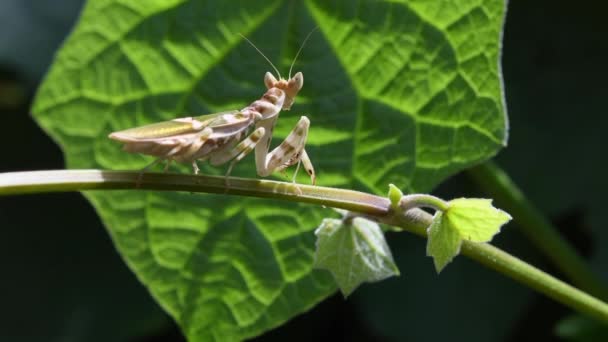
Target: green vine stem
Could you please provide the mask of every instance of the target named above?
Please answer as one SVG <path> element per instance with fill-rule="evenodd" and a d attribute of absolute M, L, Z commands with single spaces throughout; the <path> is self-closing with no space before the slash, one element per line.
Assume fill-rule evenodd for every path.
<path fill-rule="evenodd" d="M 443 200 L 437 197 L 431 195 L 425 194 L 413 194 L 411 195 L 407 195 L 402 197 L 399 202 L 399 207 L 404 211 L 406 211 L 415 208 L 430 208 L 436 211 L 447 211 L 449 207 L 449 204 Z"/>
<path fill-rule="evenodd" d="M 608 323 L 608 304 L 576 288 L 505 252 L 489 244 L 483 243 L 476 243 L 464 240 L 462 244 L 461 253 L 486 266 L 512 278 L 563 304 L 568 306 L 582 313 L 599 320 Z M 426 229 L 432 220 L 430 215 L 418 209 L 408 211 L 403 217 L 393 217 L 389 220 L 383 221 L 384 223 L 400 227 L 410 232 L 426 238 Z"/>
<path fill-rule="evenodd" d="M 517 186 L 499 166 L 492 162 L 488 162 L 467 170 L 472 179 L 498 203 L 500 207 L 510 213 L 523 234 L 541 251 L 545 254 L 556 267 L 578 287 L 599 298 L 608 300 L 608 289 L 592 271 L 585 261 L 566 240 L 562 238 L 555 228 L 525 196 Z"/>
<path fill-rule="evenodd" d="M 375 218 L 381 222 L 396 226 L 426 238 L 426 229 L 432 221 L 431 215 L 417 208 L 411 209 L 404 212 L 391 209 L 391 202 L 386 198 L 351 190 L 303 185 L 265 180 L 203 176 L 149 173 L 145 173 L 137 187 L 136 185 L 140 172 L 132 172 L 89 170 L 60 170 L 5 173 L 0 173 L 0 195 L 15 195 L 33 193 L 78 191 L 87 190 L 107 190 L 130 189 L 222 193 L 280 199 L 291 201 L 311 203 L 349 210 Z M 608 304 L 601 301 L 488 244 L 481 244 L 464 241 L 462 248 L 463 254 L 532 288 L 578 311 L 608 324 Z M 229 189 L 225 186 L 229 180 Z"/>

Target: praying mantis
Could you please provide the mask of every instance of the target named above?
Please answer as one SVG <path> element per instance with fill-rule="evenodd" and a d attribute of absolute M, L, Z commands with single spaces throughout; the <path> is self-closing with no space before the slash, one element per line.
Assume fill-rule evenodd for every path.
<path fill-rule="evenodd" d="M 305 148 L 310 122 L 306 116 L 302 116 L 290 133 L 276 148 L 269 152 L 274 127 L 281 110 L 290 110 L 296 96 L 303 86 L 303 74 L 299 71 L 291 78 L 291 73 L 296 60 L 314 30 L 306 36 L 292 63 L 287 80 L 282 78 L 279 71 L 265 55 L 248 39 L 240 35 L 248 42 L 268 61 L 278 76 L 278 80 L 271 72 L 265 72 L 264 83 L 267 89 L 263 96 L 243 109 L 193 117 L 185 117 L 123 130 L 111 133 L 108 138 L 124 143 L 123 149 L 128 152 L 149 155 L 157 157 L 155 161 L 143 169 L 141 173 L 156 164 L 165 161 L 165 172 L 172 161 L 191 164 L 196 175 L 200 172 L 196 161 L 207 161 L 215 167 L 230 162 L 226 175 L 226 184 L 234 165 L 254 150 L 255 154 L 256 171 L 259 176 L 266 177 L 277 171 L 282 171 L 297 163 L 293 178 L 294 182 L 301 163 L 309 176 L 313 185 L 317 182 L 314 168 Z"/>

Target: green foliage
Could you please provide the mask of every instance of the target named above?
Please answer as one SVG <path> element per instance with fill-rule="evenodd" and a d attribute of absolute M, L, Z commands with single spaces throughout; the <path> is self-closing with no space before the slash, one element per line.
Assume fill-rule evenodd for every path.
<path fill-rule="evenodd" d="M 427 191 L 444 178 L 493 155 L 506 142 L 506 124 L 498 63 L 504 5 L 501 0 L 455 6 L 451 1 L 392 1 L 328 2 L 323 0 L 246 2 L 163 0 L 136 2 L 90 0 L 85 7 L 81 19 L 59 53 L 37 95 L 33 109 L 35 119 L 63 148 L 68 168 L 138 169 L 150 162 L 150 158 L 125 153 L 106 137 L 109 132 L 162 120 L 244 107 L 263 93 L 262 75 L 269 67 L 237 33 L 247 35 L 284 73 L 307 32 L 319 26 L 294 68 L 304 72 L 306 83 L 291 112 L 282 113 L 274 136 L 283 138 L 303 113 L 310 117 L 312 125 L 307 149 L 317 169 L 319 184 L 383 193 L 390 182 L 410 191 Z M 135 191 L 86 193 L 108 229 L 120 253 L 159 303 L 173 316 L 191 341 L 240 339 L 257 335 L 312 307 L 336 289 L 328 273 L 313 270 L 314 230 L 327 211 L 308 206 L 219 196 Z M 234 174 L 255 177 L 252 157 L 236 166 Z M 224 174 L 224 169 L 203 168 L 205 173 Z M 186 166 L 174 166 L 172 172 L 190 172 Z"/>
<path fill-rule="evenodd" d="M 460 252 L 460 248 L 463 240 L 482 243 L 490 241 L 494 235 L 498 233 L 502 225 L 511 220 L 511 216 L 507 213 L 492 206 L 490 199 L 474 199 L 460 198 L 449 202 L 449 208 L 444 212 L 437 212 L 433 218 L 433 222 L 428 230 L 427 254 L 433 257 L 437 272 L 439 272 Z"/>
<path fill-rule="evenodd" d="M 555 334 L 565 341 L 572 342 L 581 342 L 604 341 L 608 340 L 608 330 L 605 323 L 601 322 L 579 314 L 571 315 L 561 320 L 555 329 Z"/>
<path fill-rule="evenodd" d="M 319 227 L 315 232 L 317 236 L 317 248 L 315 252 L 315 267 L 330 271 L 344 296 L 349 296 L 361 283 L 379 281 L 395 275 L 399 275 L 398 269 L 394 262 L 391 252 L 387 244 L 383 233 L 378 223 L 359 217 L 341 220 L 335 219 L 324 219 Z"/>

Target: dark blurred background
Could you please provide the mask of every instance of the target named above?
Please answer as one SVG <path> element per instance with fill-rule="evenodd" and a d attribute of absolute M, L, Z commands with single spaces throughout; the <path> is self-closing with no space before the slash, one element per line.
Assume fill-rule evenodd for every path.
<path fill-rule="evenodd" d="M 608 84 L 608 38 L 607 4 L 600 1 L 517 1 L 510 1 L 504 35 L 503 66 L 507 104 L 511 126 L 509 145 L 496 159 L 521 187 L 529 198 L 550 218 L 605 280 L 608 275 L 608 211 L 603 208 L 605 193 L 608 188 L 606 143 Z M 0 221 L 3 226 L 0 242 L 0 266 L 3 272 L 0 284 L 0 341 L 179 341 L 184 339 L 173 323 L 154 302 L 121 260 L 93 209 L 80 194 L 71 193 L 0 198 Z M 457 259 L 439 277 L 435 274 L 431 259 L 424 256 L 424 240 L 405 234 L 391 234 L 388 238 L 402 273 L 400 278 L 362 287 L 347 301 L 336 295 L 285 325 L 256 339 L 262 341 L 304 341 L 329 338 L 352 341 L 441 341 L 450 339 L 474 341 L 562 340 L 555 335 L 555 324 L 572 313 L 563 307 L 508 279 L 462 257 Z M 1 0 L 0 5 L 0 111 L 2 121 L 0 172 L 26 170 L 59 169 L 64 167 L 61 151 L 30 118 L 29 109 L 35 91 L 59 46 L 75 22 L 82 4 L 81 0 Z M 556 272 L 518 232 L 516 224 L 510 224 L 494 242 L 500 247 L 546 270 Z M 463 174 L 450 178 L 435 191 L 444 198 L 483 196 L 482 192 Z M 603 340 L 596 334 L 589 341 Z"/>

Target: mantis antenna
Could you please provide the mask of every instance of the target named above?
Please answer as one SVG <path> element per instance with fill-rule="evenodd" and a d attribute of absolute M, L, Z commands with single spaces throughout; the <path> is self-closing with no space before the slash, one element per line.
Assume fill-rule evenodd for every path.
<path fill-rule="evenodd" d="M 288 79 L 291 79 L 291 73 L 296 61 L 304 46 L 309 39 L 313 32 L 314 33 L 318 28 L 318 26 L 317 26 L 310 31 L 301 45 L 290 67 L 289 71 L 289 75 Z"/>
<path fill-rule="evenodd" d="M 296 61 L 300 54 L 303 48 L 311 36 L 318 28 L 318 26 L 317 26 L 311 30 L 307 35 L 300 47 L 293 60 L 289 70 L 289 75 L 288 79 L 291 79 L 291 73 Z M 244 39 L 257 51 L 262 55 L 272 67 L 275 71 L 281 80 L 281 76 L 279 71 L 276 67 L 261 51 L 253 42 L 243 35 L 239 33 L 240 36 Z"/>
<path fill-rule="evenodd" d="M 279 71 L 275 66 L 261 51 L 261 50 L 257 48 L 257 46 L 246 37 L 243 35 L 239 33 L 240 36 L 244 39 L 261 54 L 269 63 L 275 71 L 280 79 L 281 79 L 281 76 Z"/>

